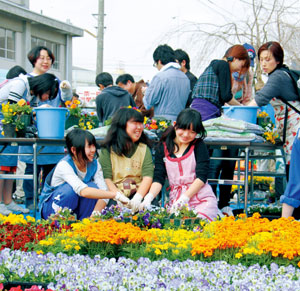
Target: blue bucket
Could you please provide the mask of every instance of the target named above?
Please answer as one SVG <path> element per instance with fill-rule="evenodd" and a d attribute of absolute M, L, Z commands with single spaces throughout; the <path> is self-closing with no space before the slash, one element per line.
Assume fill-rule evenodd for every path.
<path fill-rule="evenodd" d="M 36 114 L 37 125 L 38 133 L 39 138 L 56 139 L 60 139 L 64 138 L 65 123 L 67 115 L 69 115 L 69 110 L 66 108 L 46 107 L 43 107 L 39 108 L 35 108 L 34 111 Z"/>
<path fill-rule="evenodd" d="M 257 111 L 259 107 L 257 106 L 223 106 L 224 115 L 225 115 L 230 118 L 234 119 L 241 120 L 251 123 L 256 124 L 257 120 Z"/>

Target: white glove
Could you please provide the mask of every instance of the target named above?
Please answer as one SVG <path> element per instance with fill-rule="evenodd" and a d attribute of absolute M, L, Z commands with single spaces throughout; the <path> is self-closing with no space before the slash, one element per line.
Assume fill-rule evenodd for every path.
<path fill-rule="evenodd" d="M 134 213 L 138 211 L 139 209 L 139 207 L 143 198 L 142 194 L 136 193 L 132 199 L 131 199 L 129 203 L 130 203 L 129 209 L 130 208 L 132 209 L 132 213 Z"/>
<path fill-rule="evenodd" d="M 69 81 L 65 80 L 63 81 L 61 81 L 60 85 L 61 93 L 61 97 L 64 102 L 68 100 L 71 100 L 73 95 L 72 92 L 71 83 L 70 85 Z"/>
<path fill-rule="evenodd" d="M 189 202 L 190 198 L 184 194 L 182 194 L 179 199 L 175 202 L 174 202 L 172 206 L 171 205 L 170 213 L 174 213 L 179 210 L 186 204 Z"/>
<path fill-rule="evenodd" d="M 71 84 L 68 82 L 70 81 L 64 80 L 62 82 L 61 80 L 60 87 L 62 89 L 71 89 Z"/>
<path fill-rule="evenodd" d="M 128 204 L 130 202 L 129 198 L 128 198 L 123 194 L 119 192 L 117 192 L 115 198 L 113 198 L 114 200 L 121 203 L 122 204 Z"/>
<path fill-rule="evenodd" d="M 155 197 L 154 196 L 153 194 L 149 192 L 144 198 L 143 202 L 141 203 L 139 207 L 139 211 L 143 210 L 144 209 L 148 209 L 151 205 L 151 203 Z"/>

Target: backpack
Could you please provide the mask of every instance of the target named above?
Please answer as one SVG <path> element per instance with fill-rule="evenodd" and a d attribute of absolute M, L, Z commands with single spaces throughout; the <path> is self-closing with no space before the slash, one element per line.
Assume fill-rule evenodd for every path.
<path fill-rule="evenodd" d="M 300 100 L 300 71 L 298 70 L 293 70 L 288 68 L 287 66 L 283 65 L 280 69 L 287 73 L 289 75 L 292 80 L 293 84 L 298 96 L 299 102 Z M 285 143 L 286 139 L 286 131 L 287 125 L 288 111 L 286 107 L 284 120 L 283 137 L 283 144 Z M 287 101 L 281 97 L 278 97 L 278 99 L 279 99 L 288 106 L 292 108 L 294 111 L 300 115 L 300 111 Z"/>
<path fill-rule="evenodd" d="M 292 80 L 293 84 L 298 96 L 298 97 L 300 101 L 300 71 L 298 70 L 293 70 L 288 68 L 288 67 L 284 65 L 281 67 L 281 71 L 282 70 L 288 74 Z"/>

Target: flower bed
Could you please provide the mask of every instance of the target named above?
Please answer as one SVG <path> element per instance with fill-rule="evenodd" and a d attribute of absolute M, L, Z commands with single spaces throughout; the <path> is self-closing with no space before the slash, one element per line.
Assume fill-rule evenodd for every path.
<path fill-rule="evenodd" d="M 249 290 L 263 290 L 268 286 L 274 286 L 269 290 L 286 290 L 290 286 L 299 286 L 300 266 L 300 223 L 291 218 L 287 219 L 283 218 L 270 221 L 256 213 L 249 218 L 242 214 L 237 217 L 228 217 L 209 223 L 202 222 L 192 230 L 182 229 L 141 228 L 130 223 L 118 222 L 111 218 L 106 221 L 93 221 L 88 219 L 66 226 L 61 220 L 58 228 L 56 222 L 37 221 L 33 219 L 29 222 L 24 220 L 21 215 L 0 216 L 3 234 L 13 226 L 21 226 L 36 230 L 36 235 L 32 235 L 35 239 L 20 245 L 18 250 L 3 249 L 0 253 L 0 282 L 7 283 L 12 281 L 27 282 L 39 282 L 54 290 L 134 290 L 155 289 L 192 290 L 196 287 L 209 290 L 234 290 L 240 286 L 247 286 Z M 36 225 L 50 230 L 42 237 L 37 236 L 41 230 Z"/>
<path fill-rule="evenodd" d="M 118 260 L 106 258 L 102 259 L 98 256 L 91 258 L 87 256 L 78 255 L 68 256 L 64 254 L 54 255 L 50 253 L 44 256 L 33 253 L 27 253 L 16 251 L 6 250 L 0 251 L 0 261 L 1 265 L 5 264 L 9 272 L 17 272 L 24 271 L 24 277 L 33 277 L 33 270 L 38 270 L 41 277 L 55 276 L 55 282 L 47 284 L 50 290 L 76 290 L 80 291 L 115 290 L 300 290 L 300 270 L 292 266 L 285 267 L 272 263 L 269 268 L 256 264 L 248 268 L 240 264 L 236 265 L 231 265 L 223 261 L 216 261 L 211 263 L 188 260 L 183 262 L 166 260 L 152 261 L 147 258 L 140 258 L 136 261 L 123 257 Z"/>

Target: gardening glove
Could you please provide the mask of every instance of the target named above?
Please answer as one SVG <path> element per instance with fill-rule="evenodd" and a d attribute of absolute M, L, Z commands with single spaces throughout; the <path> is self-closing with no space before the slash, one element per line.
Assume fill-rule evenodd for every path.
<path fill-rule="evenodd" d="M 123 194 L 119 192 L 116 192 L 116 195 L 113 199 L 118 202 L 119 205 L 119 202 L 123 205 L 129 204 L 130 200 Z"/>
<path fill-rule="evenodd" d="M 150 208 L 151 204 L 151 203 L 154 199 L 155 198 L 153 194 L 149 192 L 144 198 L 143 202 L 141 203 L 139 207 L 139 211 Z"/>
<path fill-rule="evenodd" d="M 182 194 L 178 200 L 171 206 L 170 213 L 174 213 L 181 209 L 183 206 L 189 202 L 190 198 L 184 194 Z"/>
<path fill-rule="evenodd" d="M 61 80 L 60 87 L 62 89 L 70 89 L 71 88 L 71 84 L 68 82 L 70 81 L 64 80 L 62 82 Z"/>
<path fill-rule="evenodd" d="M 68 100 L 71 100 L 73 95 L 72 92 L 71 84 L 66 80 L 64 80 L 60 82 L 61 97 L 64 102 Z"/>
<path fill-rule="evenodd" d="M 136 193 L 132 199 L 130 200 L 129 204 L 130 206 L 128 207 L 132 209 L 132 213 L 136 213 L 139 209 L 139 205 L 140 206 L 142 199 L 143 201 L 143 196 L 141 194 L 137 193 Z"/>

